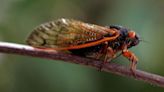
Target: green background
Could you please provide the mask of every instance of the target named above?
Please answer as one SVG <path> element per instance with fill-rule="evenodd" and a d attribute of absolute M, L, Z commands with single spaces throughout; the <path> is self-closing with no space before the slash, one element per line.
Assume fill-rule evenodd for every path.
<path fill-rule="evenodd" d="M 159 74 L 164 76 L 164 35 L 164 0 L 0 0 L 0 41 L 5 41 L 9 42 L 25 44 L 25 40 L 28 35 L 34 28 L 42 23 L 64 17 L 65 18 L 71 18 L 76 19 L 90 23 L 106 26 L 113 24 L 121 25 L 132 29 L 136 31 L 145 42 L 142 41 L 139 45 L 131 49 L 139 58 L 138 69 L 153 73 Z M 17 55 L 0 54 L 0 92 L 124 92 L 164 92 L 162 88 L 129 78 L 119 76 L 104 72 L 100 72 L 94 69 L 79 65 L 56 61 Z M 129 61 L 122 56 L 115 60 L 115 63 L 122 64 L 128 66 Z"/>

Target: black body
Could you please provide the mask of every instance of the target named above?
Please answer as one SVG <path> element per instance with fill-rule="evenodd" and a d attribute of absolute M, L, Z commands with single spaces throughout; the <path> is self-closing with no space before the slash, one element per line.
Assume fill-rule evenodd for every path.
<path fill-rule="evenodd" d="M 139 37 L 136 35 L 135 39 L 132 39 L 134 40 L 126 38 L 128 37 L 128 32 L 129 30 L 123 27 L 119 26 L 112 26 L 114 25 L 110 26 L 110 28 L 114 28 L 120 31 L 119 34 L 120 32 L 120 36 L 116 39 L 112 41 L 109 41 L 108 43 L 108 47 L 110 47 L 114 50 L 121 50 L 122 45 L 127 44 L 130 42 L 132 43 L 127 47 L 129 48 L 138 44 L 139 42 Z M 85 48 L 73 50 L 69 50 L 73 53 L 72 54 L 83 56 L 91 55 L 92 54 L 98 52 L 104 48 L 104 44 L 98 44 L 100 45 Z M 104 37 L 106 37 L 105 35 Z M 108 37 L 110 37 L 109 35 Z"/>

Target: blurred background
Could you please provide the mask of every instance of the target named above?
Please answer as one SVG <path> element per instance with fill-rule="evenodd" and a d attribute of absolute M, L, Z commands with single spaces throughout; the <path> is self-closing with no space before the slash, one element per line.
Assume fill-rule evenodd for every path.
<path fill-rule="evenodd" d="M 139 34 L 141 38 L 147 42 L 142 41 L 139 45 L 130 49 L 138 56 L 139 60 L 137 68 L 145 71 L 157 74 L 164 76 L 164 40 L 164 0 L 0 0 L 0 41 L 3 41 L 16 43 L 25 44 L 25 40 L 28 35 L 33 29 L 35 27 L 43 23 L 60 18 L 71 18 L 80 20 L 86 22 L 106 26 L 113 24 L 120 25 L 130 28 L 134 30 Z M 119 76 L 104 72 L 100 72 L 94 69 L 90 68 L 84 66 L 50 60 L 43 59 L 24 56 L 12 55 L 4 54 L 0 53 L 0 92 L 113 92 L 111 91 L 118 92 L 122 91 L 129 92 L 131 91 L 136 92 L 163 92 L 162 88 L 139 81 L 133 79 Z M 129 66 L 129 61 L 122 56 L 112 62 Z"/>

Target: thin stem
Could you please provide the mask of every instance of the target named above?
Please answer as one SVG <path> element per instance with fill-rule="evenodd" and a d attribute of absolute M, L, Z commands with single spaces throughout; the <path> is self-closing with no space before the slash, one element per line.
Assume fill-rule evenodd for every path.
<path fill-rule="evenodd" d="M 89 58 L 84 58 L 77 56 L 69 54 L 61 53 L 63 52 L 58 52 L 54 50 L 48 51 L 49 50 L 36 49 L 32 47 L 25 45 L 10 43 L 4 42 L 0 42 L 0 52 L 4 53 L 13 54 L 17 54 L 21 55 L 30 56 L 36 57 L 49 59 L 56 60 L 63 60 L 63 61 L 77 64 L 84 65 L 91 67 L 96 69 L 99 68 L 102 62 L 97 60 L 87 59 Z M 135 76 L 133 76 L 134 74 L 127 68 L 123 66 L 113 63 L 107 63 L 102 67 L 102 71 L 108 72 L 122 76 L 130 77 L 134 77 L 135 79 L 144 81 L 150 84 L 156 85 L 162 87 L 164 87 L 164 77 L 163 77 L 159 75 L 154 74 L 139 70 L 136 70 L 135 72 Z"/>

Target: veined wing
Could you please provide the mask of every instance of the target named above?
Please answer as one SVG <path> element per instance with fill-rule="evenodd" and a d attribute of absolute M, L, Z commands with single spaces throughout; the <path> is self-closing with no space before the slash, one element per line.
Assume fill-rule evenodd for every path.
<path fill-rule="evenodd" d="M 85 48 L 86 47 L 94 46 L 103 42 L 111 40 L 116 38 L 118 35 L 113 36 L 104 38 L 105 35 L 112 35 L 116 33 L 117 32 L 108 28 L 86 23 L 80 21 L 69 19 L 57 19 L 59 20 L 49 22 L 41 25 L 35 29 L 34 30 L 30 35 L 27 40 L 27 43 L 32 46 L 36 47 L 45 48 L 56 48 L 64 50 L 71 49 Z"/>

